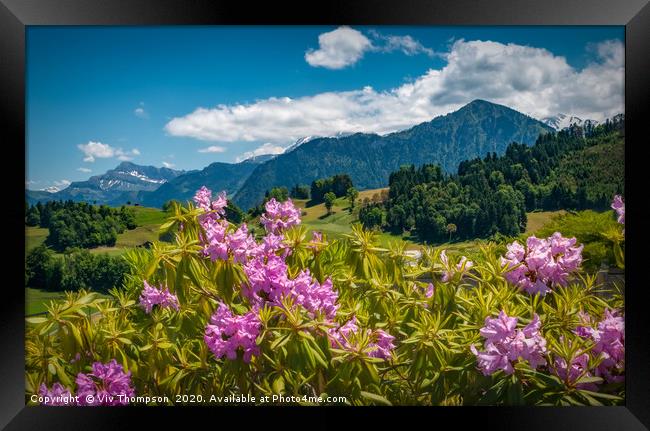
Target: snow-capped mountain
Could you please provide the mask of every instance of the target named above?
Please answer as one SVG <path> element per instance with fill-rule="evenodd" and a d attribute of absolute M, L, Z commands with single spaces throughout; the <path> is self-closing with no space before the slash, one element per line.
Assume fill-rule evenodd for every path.
<path fill-rule="evenodd" d="M 299 139 L 294 143 L 285 149 L 284 153 L 287 153 L 294 150 L 299 147 L 299 146 L 316 138 L 318 137 L 316 136 L 307 136 Z"/>
<path fill-rule="evenodd" d="M 139 192 L 155 190 L 163 184 L 175 178 L 184 172 L 163 167 L 159 168 L 152 166 L 143 166 L 128 162 L 122 162 L 116 168 L 112 169 L 101 175 L 95 175 L 84 181 L 73 182 L 67 187 L 61 190 L 51 188 L 50 195 L 47 200 L 68 200 L 115 204 L 122 204 L 129 200 L 134 200 Z"/>
<path fill-rule="evenodd" d="M 283 154 L 289 153 L 297 148 L 302 145 L 315 139 L 327 137 L 335 138 L 339 138 L 348 136 L 354 134 L 351 132 L 337 132 L 336 134 L 329 136 L 309 136 L 303 137 L 299 139 L 293 144 L 286 148 Z"/>
<path fill-rule="evenodd" d="M 542 122 L 558 131 L 569 127 L 574 125 L 582 127 L 592 127 L 597 125 L 600 123 L 598 121 L 589 119 L 583 119 L 579 117 L 560 113 L 559 114 L 541 119 Z"/>

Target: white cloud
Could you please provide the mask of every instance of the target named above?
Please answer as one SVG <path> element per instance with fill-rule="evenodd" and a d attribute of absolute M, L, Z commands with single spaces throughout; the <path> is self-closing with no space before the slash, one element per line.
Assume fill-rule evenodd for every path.
<path fill-rule="evenodd" d="M 85 173 L 89 173 L 93 171 L 92 170 L 88 168 L 83 167 L 79 167 L 78 169 L 77 167 L 77 171 Z"/>
<path fill-rule="evenodd" d="M 346 26 L 342 26 L 332 31 L 321 34 L 318 39 L 319 43 L 319 48 L 315 50 L 310 48 L 305 54 L 305 59 L 311 66 L 318 67 L 323 67 L 331 69 L 340 69 L 357 62 L 363 55 L 368 50 L 372 48 L 372 44 L 368 38 L 360 32 L 351 28 Z"/>
<path fill-rule="evenodd" d="M 136 116 L 144 119 L 149 118 L 148 112 L 145 110 L 144 106 L 144 102 L 140 102 L 138 107 L 133 111 Z"/>
<path fill-rule="evenodd" d="M 436 54 L 434 50 L 425 46 L 420 42 L 409 35 L 400 36 L 394 35 L 383 35 L 376 31 L 373 30 L 369 32 L 377 41 L 373 43 L 374 50 L 382 52 L 389 52 L 400 51 L 409 56 L 421 54 L 425 54 L 432 57 Z"/>
<path fill-rule="evenodd" d="M 568 64 L 564 57 L 554 55 L 546 49 L 487 41 L 471 41 L 457 40 L 444 56 L 448 64 L 439 69 L 431 69 L 411 82 L 386 91 L 377 91 L 370 87 L 349 91 L 320 93 L 297 98 L 273 97 L 247 104 L 219 105 L 213 108 L 199 108 L 185 116 L 174 118 L 166 124 L 165 129 L 171 135 L 217 142 L 269 142 L 287 145 L 304 136 L 332 136 L 338 133 L 371 132 L 383 134 L 406 128 L 453 111 L 478 98 L 505 105 L 537 118 L 563 113 L 599 121 L 624 111 L 624 50 L 621 42 L 607 41 L 593 46 L 595 60 L 580 70 Z"/>
<path fill-rule="evenodd" d="M 346 26 L 342 26 L 332 31 L 320 34 L 318 39 L 319 49 L 309 49 L 305 54 L 305 59 L 311 66 L 332 69 L 341 69 L 354 64 L 362 58 L 366 52 L 390 52 L 399 51 L 410 56 L 420 54 L 431 56 L 437 54 L 430 48 L 426 47 L 409 35 L 400 36 L 394 35 L 384 35 L 372 29 L 368 33 L 370 38 L 359 31 Z"/>
<path fill-rule="evenodd" d="M 79 144 L 77 147 L 82 151 L 85 156 L 83 160 L 85 162 L 93 162 L 98 158 L 117 158 L 120 160 L 125 161 L 132 160 L 133 156 L 141 155 L 138 149 L 133 149 L 129 151 L 125 151 L 121 148 L 115 148 L 107 144 L 104 144 L 100 142 L 90 141 L 85 144 Z"/>
<path fill-rule="evenodd" d="M 274 155 L 278 154 L 282 154 L 286 148 L 281 146 L 275 145 L 271 143 L 266 143 L 252 151 L 246 152 L 236 158 L 236 162 L 240 162 L 249 158 L 263 155 L 274 154 Z"/>
<path fill-rule="evenodd" d="M 218 146 L 214 145 L 216 146 L 211 146 L 199 149 L 198 152 L 201 153 L 221 153 L 225 151 L 225 147 L 221 146 Z"/>
<path fill-rule="evenodd" d="M 163 161 L 162 164 L 164 167 L 169 168 L 173 168 L 175 165 L 172 163 L 166 162 L 168 161 Z"/>

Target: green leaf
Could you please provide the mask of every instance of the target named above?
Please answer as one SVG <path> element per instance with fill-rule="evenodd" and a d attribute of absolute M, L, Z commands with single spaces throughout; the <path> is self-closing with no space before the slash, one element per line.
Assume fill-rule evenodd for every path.
<path fill-rule="evenodd" d="M 273 388 L 274 394 L 280 394 L 284 393 L 285 387 L 284 377 L 280 376 L 274 380 L 272 387 Z"/>
<path fill-rule="evenodd" d="M 362 397 L 383 405 L 392 406 L 391 402 L 382 396 L 379 395 L 374 393 L 363 391 L 360 392 L 360 393 Z"/>

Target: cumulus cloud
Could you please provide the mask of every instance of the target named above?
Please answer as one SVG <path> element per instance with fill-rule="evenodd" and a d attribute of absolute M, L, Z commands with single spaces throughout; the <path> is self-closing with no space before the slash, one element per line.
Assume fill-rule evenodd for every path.
<path fill-rule="evenodd" d="M 403 129 L 455 110 L 475 99 L 483 99 L 505 105 L 537 118 L 563 113 L 599 121 L 624 111 L 624 48 L 620 41 L 605 41 L 591 47 L 595 59 L 582 69 L 577 69 L 568 64 L 565 58 L 542 48 L 480 40 L 472 41 L 456 40 L 444 56 L 446 64 L 438 69 L 431 69 L 413 81 L 386 91 L 377 91 L 370 86 L 350 91 L 320 93 L 297 98 L 273 97 L 246 104 L 220 105 L 213 108 L 200 107 L 185 116 L 173 118 L 164 128 L 170 135 L 196 138 L 200 140 L 219 142 L 268 142 L 286 145 L 304 136 L 332 136 L 336 134 L 362 132 L 383 134 Z"/>
<path fill-rule="evenodd" d="M 236 162 L 240 162 L 249 158 L 258 156 L 271 154 L 273 155 L 282 154 L 286 148 L 281 146 L 270 143 L 266 143 L 252 151 L 246 152 L 236 158 Z"/>
<path fill-rule="evenodd" d="M 138 149 L 133 149 L 129 151 L 125 151 L 121 148 L 115 148 L 107 144 L 102 143 L 100 142 L 90 141 L 85 144 L 80 144 L 77 146 L 85 156 L 83 160 L 85 162 L 93 162 L 98 158 L 116 158 L 123 161 L 132 160 L 133 156 L 141 155 Z"/>
<path fill-rule="evenodd" d="M 93 171 L 92 170 L 88 168 L 83 167 L 79 167 L 78 169 L 77 167 L 77 171 L 85 173 L 89 173 Z"/>
<path fill-rule="evenodd" d="M 319 49 L 309 49 L 305 54 L 305 59 L 311 66 L 332 69 L 341 69 L 354 64 L 362 58 L 366 52 L 381 52 L 386 53 L 398 51 L 410 56 L 420 54 L 432 56 L 436 54 L 432 49 L 427 47 L 409 35 L 400 36 L 394 35 L 385 35 L 375 30 L 368 31 L 369 38 L 361 32 L 345 25 L 329 32 L 323 33 L 319 36 Z"/>
<path fill-rule="evenodd" d="M 340 69 L 357 62 L 364 54 L 368 50 L 372 48 L 372 44 L 370 40 L 359 31 L 346 26 L 342 26 L 332 31 L 321 34 L 318 39 L 319 43 L 319 49 L 309 49 L 305 54 L 305 60 L 311 65 L 317 67 L 323 67 L 331 69 Z"/>
<path fill-rule="evenodd" d="M 211 146 L 199 149 L 198 152 L 201 153 L 221 153 L 225 151 L 225 147 L 221 146 L 218 146 L 214 145 L 216 146 Z"/>
<path fill-rule="evenodd" d="M 162 164 L 165 168 L 173 168 L 175 165 L 172 163 L 165 161 L 163 161 Z"/>

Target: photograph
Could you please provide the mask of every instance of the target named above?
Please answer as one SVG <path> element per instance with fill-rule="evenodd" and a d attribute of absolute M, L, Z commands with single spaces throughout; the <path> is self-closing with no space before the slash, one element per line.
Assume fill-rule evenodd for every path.
<path fill-rule="evenodd" d="M 545 406 L 626 406 L 626 224 L 626 27 L 622 25 L 308 25 L 29 25 L 25 27 L 24 342 L 24 402 L 28 409 L 37 406 Z"/>

